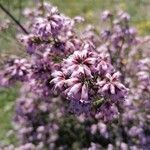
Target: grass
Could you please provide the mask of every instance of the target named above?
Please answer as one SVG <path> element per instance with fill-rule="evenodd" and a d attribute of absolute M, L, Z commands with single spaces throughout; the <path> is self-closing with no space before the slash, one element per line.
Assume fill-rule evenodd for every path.
<path fill-rule="evenodd" d="M 60 10 L 71 17 L 75 16 L 80 15 L 84 17 L 86 21 L 86 25 L 88 23 L 93 24 L 99 27 L 101 27 L 99 20 L 100 18 L 100 12 L 103 10 L 107 9 L 114 10 L 120 8 L 121 8 L 127 11 L 131 14 L 132 20 L 132 24 L 134 24 L 139 29 L 141 34 L 148 35 L 150 34 L 150 22 L 149 24 L 150 17 L 150 13 L 148 13 L 150 8 L 150 0 L 96 0 L 48 0 L 54 5 L 58 6 L 59 10 Z M 2 89 L 0 91 L 0 143 L 4 143 L 6 144 L 15 142 L 13 134 L 8 137 L 8 131 L 12 129 L 12 125 L 11 122 L 14 110 L 14 102 L 17 96 L 17 92 L 16 88 L 10 88 L 6 90 Z M 16 31 L 14 27 L 14 23 L 9 30 L 9 31 L 2 33 L 0 33 L 0 55 L 3 54 L 7 54 L 9 55 L 15 53 L 19 55 L 22 53 L 20 47 L 16 41 L 15 37 Z M 21 9 L 28 6 L 35 5 L 31 0 L 0 0 L 0 4 L 1 3 L 11 11 L 16 18 L 22 22 L 23 20 L 20 9 Z M 0 12 L 0 20 L 2 20 L 6 18 L 8 18 L 1 10 Z"/>
<path fill-rule="evenodd" d="M 6 89 L 1 89 L 0 92 L 0 143 L 5 144 L 13 143 L 15 142 L 15 138 L 13 133 L 12 130 L 12 119 L 14 111 L 14 100 L 17 96 L 17 92 L 16 88 L 10 88 Z"/>

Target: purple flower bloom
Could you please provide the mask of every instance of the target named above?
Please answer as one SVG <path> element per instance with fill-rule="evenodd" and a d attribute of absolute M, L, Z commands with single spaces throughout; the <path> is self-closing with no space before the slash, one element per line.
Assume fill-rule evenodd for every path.
<path fill-rule="evenodd" d="M 107 19 L 112 17 L 112 15 L 110 11 L 108 10 L 106 10 L 102 12 L 102 16 L 101 17 L 103 21 L 107 20 Z"/>
<path fill-rule="evenodd" d="M 116 94 L 119 89 L 119 91 L 126 90 L 127 90 L 125 86 L 124 85 L 120 83 L 118 77 L 119 79 L 120 74 L 121 73 L 117 72 L 111 75 L 108 73 L 105 75 L 105 79 L 101 81 L 98 81 L 97 85 L 100 86 L 99 92 L 101 93 L 102 92 L 109 91 L 111 95 L 112 94 Z"/>
<path fill-rule="evenodd" d="M 79 75 L 80 73 L 83 74 L 88 75 L 86 76 L 92 77 L 92 70 L 96 69 L 94 67 L 96 59 L 94 56 L 95 54 L 92 52 L 85 50 L 81 51 L 76 51 L 65 61 L 66 65 L 68 71 L 72 72 L 72 76 L 71 74 L 72 77 Z"/>

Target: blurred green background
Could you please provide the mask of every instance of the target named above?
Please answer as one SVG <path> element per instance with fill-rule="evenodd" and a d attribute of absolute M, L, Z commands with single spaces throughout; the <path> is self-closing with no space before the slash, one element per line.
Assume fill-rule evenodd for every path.
<path fill-rule="evenodd" d="M 115 10 L 120 8 L 128 12 L 131 16 L 131 23 L 138 29 L 138 33 L 141 35 L 149 35 L 150 33 L 150 0 L 49 0 L 52 4 L 57 6 L 60 11 L 71 17 L 73 17 L 79 15 L 83 16 L 85 19 L 85 24 L 94 24 L 97 28 L 101 28 L 100 17 L 100 12 L 106 9 Z M 17 96 L 17 91 L 18 87 L 11 87 L 13 88 L 5 89 L 0 89 L 0 143 L 8 144 L 16 142 L 14 132 L 13 134 L 12 125 L 12 116 L 13 118 L 15 100 Z M 8 29 L 8 30 L 4 32 L 0 32 L 0 58 L 4 55 L 16 54 L 19 55 L 23 53 L 22 48 L 18 43 L 16 40 L 16 28 L 15 30 L 16 25 L 13 23 Z M 0 3 L 4 5 L 23 25 L 24 19 L 22 15 L 22 10 L 26 7 L 35 6 L 38 0 L 0 0 Z M 0 10 L 0 22 L 1 22 L 6 19 L 10 19 L 4 12 Z M 0 59 L 0 65 L 2 63 L 2 59 Z"/>

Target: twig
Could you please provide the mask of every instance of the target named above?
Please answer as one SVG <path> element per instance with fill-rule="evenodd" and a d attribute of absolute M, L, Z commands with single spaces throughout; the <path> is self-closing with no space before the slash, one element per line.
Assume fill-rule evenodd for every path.
<path fill-rule="evenodd" d="M 28 32 L 20 23 L 7 9 L 1 4 L 0 3 L 0 8 L 14 21 L 22 30 L 25 34 L 30 34 Z"/>

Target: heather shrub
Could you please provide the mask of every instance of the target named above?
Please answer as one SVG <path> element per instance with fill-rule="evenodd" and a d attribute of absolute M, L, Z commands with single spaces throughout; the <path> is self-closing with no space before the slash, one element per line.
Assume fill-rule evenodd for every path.
<path fill-rule="evenodd" d="M 14 129 L 19 141 L 18 145 L 11 145 L 2 148 L 5 149 L 32 150 L 55 149 L 63 150 L 70 149 L 96 150 L 103 149 L 113 150 L 114 149 L 129 150 L 146 150 L 150 148 L 149 124 L 150 74 L 150 62 L 148 48 L 150 38 L 138 36 L 136 29 L 130 25 L 130 16 L 127 12 L 120 11 L 112 13 L 108 10 L 104 11 L 101 16 L 102 20 L 106 24 L 105 28 L 99 31 L 93 26 L 89 25 L 82 31 L 77 29 L 76 24 L 81 23 L 85 20 L 79 16 L 71 18 L 59 12 L 57 8 L 47 3 L 43 3 L 43 5 L 39 4 L 36 8 L 26 8 L 23 13 L 27 19 L 26 26 L 27 31 L 26 34 L 20 32 L 16 35 L 19 41 L 24 47 L 27 55 L 24 59 L 17 56 L 10 59 L 0 71 L 0 83 L 1 87 L 6 87 L 21 83 L 20 95 L 16 101 L 16 109 L 14 119 Z"/>

